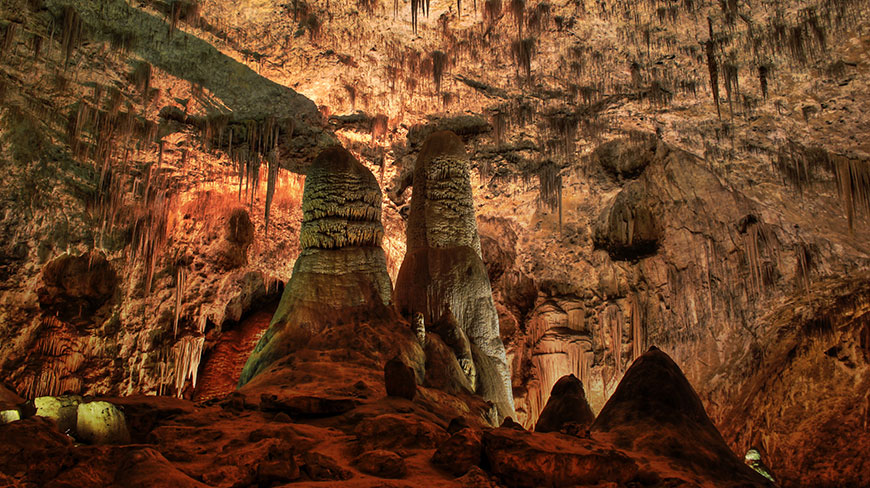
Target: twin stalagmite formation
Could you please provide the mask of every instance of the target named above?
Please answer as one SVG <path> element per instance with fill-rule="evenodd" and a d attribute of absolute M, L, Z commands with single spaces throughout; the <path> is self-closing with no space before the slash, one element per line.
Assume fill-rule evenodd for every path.
<path fill-rule="evenodd" d="M 388 317 L 394 299 L 396 307 L 409 322 L 422 316 L 426 331 L 437 333 L 451 349 L 473 389 L 496 407 L 499 419 L 514 415 L 510 376 L 489 281 L 482 258 L 469 176 L 470 169 L 463 142 L 453 132 L 443 131 L 430 135 L 423 146 L 414 171 L 414 190 L 407 230 L 407 253 L 398 276 L 394 293 L 387 273 L 384 253 L 380 246 L 383 235 L 381 220 L 381 192 L 375 177 L 346 150 L 339 147 L 328 149 L 318 156 L 308 171 L 303 196 L 303 218 L 300 239 L 303 249 L 271 324 L 244 368 L 240 381 L 241 387 L 273 363 L 305 345 L 311 337 L 336 324 Z"/>

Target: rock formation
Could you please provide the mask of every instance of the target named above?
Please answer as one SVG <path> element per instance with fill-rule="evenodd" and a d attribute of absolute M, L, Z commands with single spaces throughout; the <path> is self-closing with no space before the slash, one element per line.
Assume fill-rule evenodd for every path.
<path fill-rule="evenodd" d="M 483 264 L 469 177 L 470 169 L 463 142 L 453 132 L 441 131 L 430 135 L 423 144 L 414 169 L 413 181 L 414 189 L 407 229 L 407 253 L 397 278 L 395 295 L 396 305 L 407 318 L 422 312 L 427 329 L 436 332 L 454 351 L 464 371 L 483 398 L 494 402 L 501 418 L 514 415 L 510 374 L 501 337 L 489 279 Z"/>
<path fill-rule="evenodd" d="M 618 448 L 676 459 L 698 477 L 717 480 L 717 486 L 768 486 L 766 480 L 742 463 L 730 449 L 708 416 L 698 396 L 680 369 L 667 354 L 653 346 L 636 360 L 626 372 L 618 387 L 599 414 L 592 426 L 593 435 L 606 433 Z"/>
<path fill-rule="evenodd" d="M 582 382 L 572 374 L 563 377 L 554 385 L 548 401 L 535 425 L 535 432 L 558 432 L 569 423 L 573 424 L 570 428 L 578 430 L 585 429 L 591 425 L 595 417 L 587 402 Z"/>
<path fill-rule="evenodd" d="M 324 150 L 315 160 L 308 171 L 303 194 L 303 218 L 300 240 L 303 250 L 295 264 L 292 277 L 286 287 L 278 308 L 269 327 L 245 365 L 239 383 L 244 385 L 273 362 L 305 344 L 307 340 L 331 324 L 382 315 L 391 302 L 391 283 L 386 270 L 385 256 L 380 246 L 383 233 L 381 222 L 381 192 L 373 174 L 342 147 Z"/>

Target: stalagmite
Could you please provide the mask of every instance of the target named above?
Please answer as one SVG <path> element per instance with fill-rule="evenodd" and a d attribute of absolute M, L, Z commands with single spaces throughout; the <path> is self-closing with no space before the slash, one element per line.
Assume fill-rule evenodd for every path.
<path fill-rule="evenodd" d="M 381 220 L 382 195 L 374 175 L 343 148 L 335 147 L 324 151 L 317 157 L 306 175 L 302 203 L 303 219 L 300 234 L 302 253 L 295 263 L 292 276 L 285 289 L 279 306 L 268 329 L 244 367 L 239 384 L 244 385 L 267 368 L 270 364 L 305 344 L 307 339 L 334 324 L 357 320 L 385 313 L 391 301 L 392 287 L 386 268 L 386 258 L 380 246 L 383 235 Z"/>
<path fill-rule="evenodd" d="M 395 296 L 397 307 L 409 318 L 421 313 L 429 330 L 450 316 L 457 325 L 456 333 L 465 335 L 471 347 L 479 393 L 486 399 L 494 402 L 501 418 L 515 415 L 514 411 L 509 368 L 499 333 L 498 322 L 489 281 L 482 259 L 470 183 L 469 164 L 462 141 L 453 132 L 444 131 L 431 134 L 424 143 L 414 169 L 414 189 L 407 229 L 407 253 L 397 278 Z"/>

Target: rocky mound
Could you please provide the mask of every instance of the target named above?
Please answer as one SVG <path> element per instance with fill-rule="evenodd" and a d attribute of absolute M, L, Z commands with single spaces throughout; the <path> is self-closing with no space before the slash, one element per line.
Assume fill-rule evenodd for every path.
<path fill-rule="evenodd" d="M 767 481 L 742 463 L 728 447 L 721 435 L 707 415 L 698 396 L 680 369 L 668 355 L 652 346 L 649 351 L 638 358 L 628 370 L 614 393 L 599 414 L 592 426 L 593 435 L 600 439 L 605 438 L 619 448 L 667 459 L 670 465 L 695 475 L 698 480 L 715 480 L 718 486 L 768 486 Z"/>
<path fill-rule="evenodd" d="M 535 432 L 558 432 L 567 426 L 576 431 L 585 430 L 593 423 L 595 417 L 586 399 L 584 388 L 582 382 L 572 374 L 560 378 L 553 387 L 549 398 L 535 426 Z"/>

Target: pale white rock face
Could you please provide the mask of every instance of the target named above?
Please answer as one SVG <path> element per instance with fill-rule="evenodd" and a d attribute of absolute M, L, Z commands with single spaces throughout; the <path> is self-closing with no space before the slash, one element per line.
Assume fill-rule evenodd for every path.
<path fill-rule="evenodd" d="M 111 403 L 103 401 L 92 402 L 79 404 L 77 414 L 77 437 L 81 440 L 95 444 L 122 444 L 130 442 L 130 437 L 123 412 Z"/>
<path fill-rule="evenodd" d="M 45 396 L 34 399 L 33 402 L 36 409 L 36 415 L 52 419 L 57 424 L 59 432 L 68 433 L 75 432 L 77 424 L 77 409 L 82 400 L 81 396 Z"/>
<path fill-rule="evenodd" d="M 8 423 L 20 420 L 20 413 L 17 409 L 8 410 L 0 411 L 0 423 Z"/>

